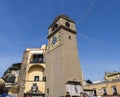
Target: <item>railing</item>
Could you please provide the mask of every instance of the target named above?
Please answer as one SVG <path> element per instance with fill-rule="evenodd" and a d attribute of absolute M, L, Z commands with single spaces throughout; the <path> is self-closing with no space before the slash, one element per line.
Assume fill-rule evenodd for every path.
<path fill-rule="evenodd" d="M 40 58 L 36 58 L 32 60 L 31 59 L 30 63 L 44 63 L 44 60 Z"/>

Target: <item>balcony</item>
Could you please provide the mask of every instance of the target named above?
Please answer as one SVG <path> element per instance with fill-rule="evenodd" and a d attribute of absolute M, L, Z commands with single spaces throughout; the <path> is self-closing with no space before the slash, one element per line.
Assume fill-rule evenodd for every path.
<path fill-rule="evenodd" d="M 31 60 L 30 63 L 44 63 L 43 59 L 39 58 L 35 58 Z"/>
<path fill-rule="evenodd" d="M 33 55 L 33 56 L 30 61 L 30 63 L 44 63 L 43 56 L 42 54 L 37 54 Z"/>

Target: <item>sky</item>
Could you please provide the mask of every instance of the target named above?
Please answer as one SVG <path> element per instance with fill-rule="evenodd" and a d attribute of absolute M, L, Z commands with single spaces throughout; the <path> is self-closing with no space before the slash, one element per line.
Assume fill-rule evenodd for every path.
<path fill-rule="evenodd" d="M 77 40 L 79 56 L 80 61 L 84 77 L 85 80 L 90 79 L 91 81 L 102 80 L 104 76 L 105 72 L 113 72 L 115 71 L 120 72 L 120 38 L 120 0 L 0 0 L 0 66 L 1 64 L 0 71 L 0 77 L 3 75 L 4 71 L 14 63 L 17 63 L 22 61 L 23 54 L 25 49 L 28 48 L 40 48 L 42 44 L 47 44 L 48 27 L 50 26 L 53 21 L 55 17 L 59 15 L 64 14 L 68 16 L 76 22 L 77 36 Z"/>

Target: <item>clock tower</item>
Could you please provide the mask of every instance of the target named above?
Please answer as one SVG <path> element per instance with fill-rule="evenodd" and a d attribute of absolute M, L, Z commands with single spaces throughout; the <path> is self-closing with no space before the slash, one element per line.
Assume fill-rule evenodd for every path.
<path fill-rule="evenodd" d="M 56 17 L 51 25 L 49 26 L 48 31 L 48 49 L 46 55 L 45 54 L 46 60 L 46 97 L 79 97 L 81 92 L 82 92 L 82 73 L 80 65 L 78 56 L 77 41 L 76 37 L 77 33 L 76 31 L 75 22 L 67 16 L 65 15 L 61 15 L 57 17 Z"/>

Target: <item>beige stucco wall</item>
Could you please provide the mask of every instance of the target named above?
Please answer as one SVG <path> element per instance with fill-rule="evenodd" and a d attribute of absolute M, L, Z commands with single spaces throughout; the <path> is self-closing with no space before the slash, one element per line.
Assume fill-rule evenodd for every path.
<path fill-rule="evenodd" d="M 107 94 L 109 95 L 113 95 L 112 87 L 115 86 L 116 86 L 118 94 L 120 95 L 120 81 L 112 81 L 110 82 L 97 83 L 95 84 L 90 85 L 86 85 L 85 84 L 84 89 L 95 89 L 97 93 L 97 95 L 103 95 L 103 88 L 106 88 L 107 90 Z"/>
<path fill-rule="evenodd" d="M 38 89 L 41 93 L 45 93 L 45 82 L 26 82 L 25 87 L 25 93 L 31 90 L 31 85 L 32 87 L 33 83 L 37 83 Z"/>
<path fill-rule="evenodd" d="M 52 28 L 49 29 L 49 34 L 51 34 L 49 37 L 48 42 L 49 40 L 48 49 L 46 55 L 46 75 L 47 79 L 46 86 L 46 90 L 49 89 L 49 93 L 48 95 L 46 91 L 46 97 L 53 97 L 65 96 L 66 92 L 65 83 L 67 83 L 67 81 L 75 81 L 82 82 L 82 76 L 80 64 L 78 56 L 78 51 L 77 46 L 76 35 L 75 24 L 72 22 L 70 22 L 68 21 L 70 24 L 70 28 L 68 28 L 65 25 L 66 20 L 62 18 L 60 18 L 57 22 L 56 20 L 57 24 L 59 21 L 60 25 L 63 25 L 64 27 L 62 27 L 59 29 L 59 26 L 57 32 L 52 35 L 51 33 L 52 33 L 51 30 Z M 52 38 L 55 36 L 59 36 L 59 37 L 56 44 L 52 44 Z M 66 29 L 64 28 L 65 27 L 66 27 Z M 60 35 L 57 35 L 58 34 Z"/>
<path fill-rule="evenodd" d="M 43 76 L 44 68 L 42 66 L 38 65 L 34 65 L 30 67 L 28 72 L 27 73 L 26 78 L 25 89 L 25 93 L 29 91 L 30 91 L 31 87 L 33 84 L 33 83 L 37 83 L 38 89 L 43 93 L 45 93 L 45 82 L 41 82 L 43 78 Z M 34 77 L 37 76 L 39 76 L 39 81 L 34 81 Z"/>
<path fill-rule="evenodd" d="M 35 54 L 44 54 L 45 50 L 46 50 L 46 46 L 44 45 L 43 44 L 42 49 L 38 48 L 30 48 L 26 49 L 26 52 L 25 50 L 24 54 L 21 67 L 19 79 L 18 85 L 19 85 L 18 97 L 23 97 L 25 93 L 30 92 L 31 88 L 33 84 L 33 83 L 37 83 L 38 89 L 41 93 L 45 93 L 45 81 L 44 83 L 43 79 L 45 68 L 45 63 L 32 63 L 30 62 L 31 58 L 32 55 Z M 35 76 L 39 76 L 39 81 L 34 81 L 34 78 Z"/>
<path fill-rule="evenodd" d="M 110 81 L 115 80 L 116 80 L 120 79 L 120 73 L 117 74 L 116 74 L 109 76 L 105 76 L 105 79 Z"/>

